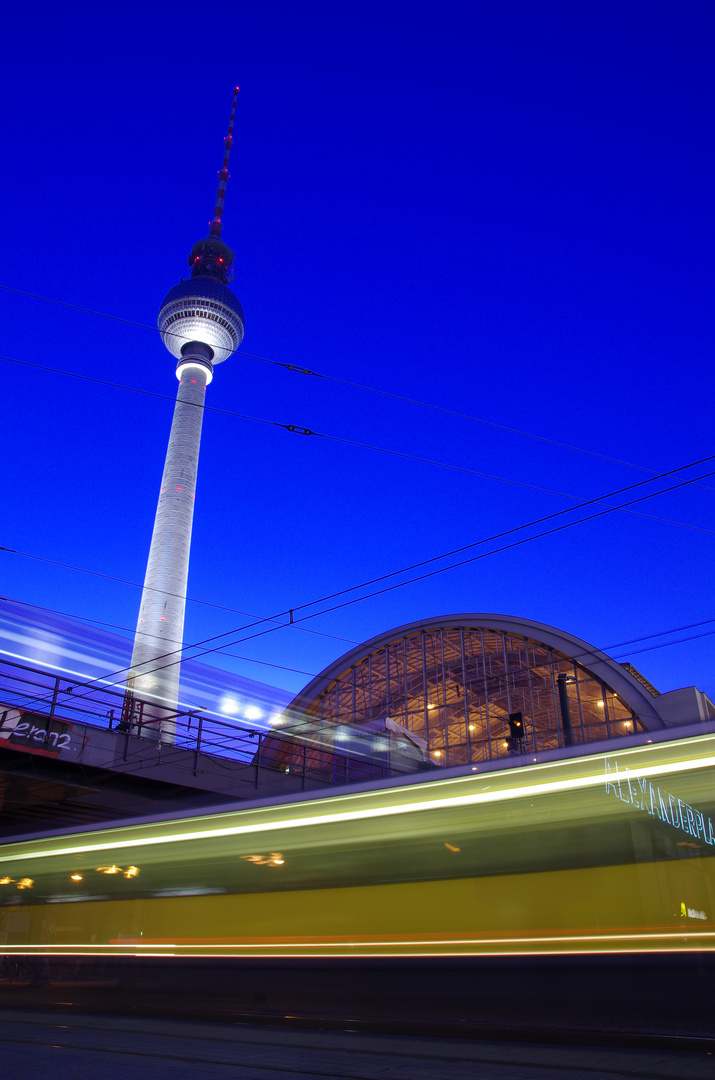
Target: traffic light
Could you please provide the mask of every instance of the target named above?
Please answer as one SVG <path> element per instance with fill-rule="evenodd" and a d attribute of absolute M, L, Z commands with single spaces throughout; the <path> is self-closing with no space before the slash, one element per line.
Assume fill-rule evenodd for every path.
<path fill-rule="evenodd" d="M 510 728 L 511 740 L 522 740 L 525 736 L 525 729 L 522 711 L 518 711 L 510 714 L 508 720 Z"/>

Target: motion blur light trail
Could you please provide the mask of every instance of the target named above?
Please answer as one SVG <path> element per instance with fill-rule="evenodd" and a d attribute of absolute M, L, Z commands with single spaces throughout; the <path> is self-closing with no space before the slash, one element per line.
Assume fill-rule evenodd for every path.
<path fill-rule="evenodd" d="M 110 674 L 117 669 L 125 672 L 128 667 L 132 648 L 131 639 L 101 627 L 86 625 L 72 618 L 31 605 L 0 598 L 0 656 L 73 679 L 86 679 L 96 686 L 122 687 L 124 675 L 119 680 Z M 292 698 L 291 692 L 212 665 L 188 659 L 182 662 L 182 708 L 198 708 L 205 714 L 225 722 L 248 722 L 259 730 L 269 730 L 271 718 L 281 714 Z M 49 689 L 45 696 L 49 702 L 52 693 Z M 44 704 L 39 697 L 36 704 Z"/>
<path fill-rule="evenodd" d="M 297 817 L 275 816 L 276 806 L 261 808 L 253 813 L 273 813 L 269 821 L 249 820 L 244 823 L 209 826 L 223 818 L 233 819 L 247 815 L 251 812 L 242 810 L 222 815 L 210 815 L 196 819 L 197 828 L 175 832 L 166 827 L 158 834 L 117 840 L 114 835 L 107 841 L 57 848 L 53 837 L 46 850 L 40 849 L 34 852 L 34 858 L 46 858 L 59 855 L 78 854 L 116 849 L 118 842 L 123 850 L 154 845 L 266 832 L 278 829 L 296 829 L 319 825 L 395 816 L 429 810 L 472 806 L 546 794 L 598 787 L 605 783 L 608 791 L 613 773 L 610 761 L 617 762 L 619 755 L 614 753 L 605 757 L 605 782 L 603 769 L 596 773 L 514 784 L 515 773 L 491 777 L 498 790 L 442 795 L 441 788 L 467 780 L 473 780 L 473 776 L 409 786 L 410 795 L 425 788 L 437 788 L 425 800 L 382 803 L 374 798 L 376 792 L 349 796 L 344 795 L 314 800 L 319 812 L 325 803 L 341 803 L 345 800 L 369 799 L 373 805 L 356 809 L 344 808 Z M 715 753 L 697 759 L 664 763 L 642 764 L 637 775 L 644 778 L 665 776 L 681 772 L 714 767 Z M 534 765 L 527 768 L 530 775 L 546 770 L 561 769 L 568 763 L 578 768 L 583 761 Z M 2 862 L 21 861 L 25 858 L 24 852 L 12 853 L 16 845 L 8 845 Z M 132 826 L 122 832 L 133 832 L 142 826 Z M 520 768 L 516 773 L 518 779 L 525 780 Z M 715 752 L 715 738 L 711 738 L 711 749 Z M 296 807 L 301 808 L 306 804 L 299 802 Z"/>
<path fill-rule="evenodd" d="M 389 783 L 180 820 L 146 820 L 130 826 L 63 836 L 47 836 L 4 846 L 0 863 L 0 928 L 7 954 L 301 957 L 472 955 L 715 951 L 715 847 L 713 777 L 715 733 L 507 769 L 454 770 L 437 780 Z"/>

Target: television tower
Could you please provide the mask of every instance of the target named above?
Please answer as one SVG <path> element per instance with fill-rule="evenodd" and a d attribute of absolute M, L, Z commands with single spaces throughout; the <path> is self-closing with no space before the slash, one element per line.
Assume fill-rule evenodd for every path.
<path fill-rule="evenodd" d="M 164 344 L 177 361 L 176 373 L 179 383 L 145 577 L 127 687 L 129 699 L 144 701 L 144 735 L 156 732 L 156 738 L 173 742 L 179 697 L 180 653 L 182 646 L 191 534 L 205 391 L 213 376 L 214 366 L 228 358 L 239 346 L 244 336 L 244 315 L 241 305 L 227 284 L 232 278 L 233 251 L 220 238 L 238 91 L 235 87 L 214 212 L 208 236 L 194 244 L 188 259 L 192 277 L 171 288 L 161 305 L 157 324 Z"/>

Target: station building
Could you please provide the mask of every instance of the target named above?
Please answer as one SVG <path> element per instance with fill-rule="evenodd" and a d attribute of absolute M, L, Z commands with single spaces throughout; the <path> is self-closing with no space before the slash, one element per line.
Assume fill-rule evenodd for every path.
<path fill-rule="evenodd" d="M 661 693 L 630 664 L 621 664 L 588 643 L 555 627 L 529 620 L 493 614 L 473 613 L 428 619 L 395 628 L 353 648 L 323 670 L 293 700 L 281 719 L 281 739 L 265 741 L 263 755 L 279 757 L 285 766 L 324 768 L 331 749 L 323 734 L 306 756 L 305 739 L 311 730 L 327 734 L 334 754 L 361 733 L 375 744 L 406 746 L 427 765 L 453 767 L 505 759 L 516 754 L 568 751 L 572 747 L 715 719 L 715 707 L 709 698 L 693 686 Z M 521 737 L 515 739 L 510 717 L 521 719 Z M 302 740 L 291 748 L 290 734 Z"/>

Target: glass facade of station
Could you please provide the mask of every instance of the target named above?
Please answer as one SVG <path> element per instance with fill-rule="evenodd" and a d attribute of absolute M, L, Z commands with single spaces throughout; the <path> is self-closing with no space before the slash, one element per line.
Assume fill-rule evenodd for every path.
<path fill-rule="evenodd" d="M 578 660 L 530 638 L 489 628 L 466 627 L 417 630 L 373 650 L 336 677 L 312 702 L 302 702 L 303 715 L 326 723 L 354 725 L 389 717 L 427 743 L 429 759 L 436 765 L 455 766 L 508 757 L 515 752 L 509 737 L 509 713 L 522 712 L 526 734 L 518 749 L 523 753 L 553 750 L 565 745 L 557 682 L 560 673 L 570 677 L 567 686 L 574 744 L 579 744 L 628 735 L 645 728 L 631 708 Z"/>

